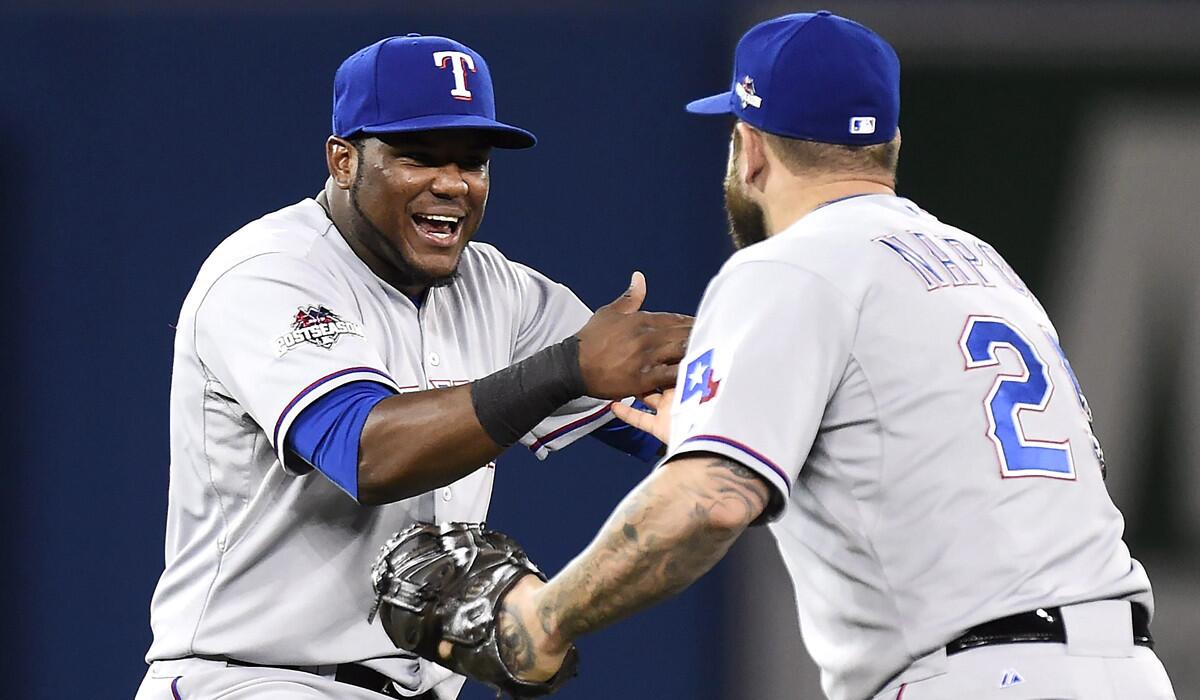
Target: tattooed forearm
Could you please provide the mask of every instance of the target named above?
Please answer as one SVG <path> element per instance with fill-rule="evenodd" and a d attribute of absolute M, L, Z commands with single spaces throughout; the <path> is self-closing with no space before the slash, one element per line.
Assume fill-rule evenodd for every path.
<path fill-rule="evenodd" d="M 764 479 L 745 467 L 723 457 L 710 454 L 676 460 L 656 472 L 625 499 L 590 546 L 543 589 L 537 612 L 545 634 L 570 641 L 681 591 L 716 564 L 746 527 L 764 511 L 771 491 Z"/>
<path fill-rule="evenodd" d="M 533 667 L 535 662 L 534 650 L 531 635 L 518 617 L 506 611 L 501 611 L 497 618 L 498 647 L 502 662 L 512 674 L 519 676 Z"/>

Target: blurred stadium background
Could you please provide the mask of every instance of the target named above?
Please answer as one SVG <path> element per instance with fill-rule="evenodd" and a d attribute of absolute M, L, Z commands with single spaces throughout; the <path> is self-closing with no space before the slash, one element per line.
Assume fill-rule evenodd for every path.
<path fill-rule="evenodd" d="M 294 1 L 10 0 L 0 5 L 0 205 L 8 232 L 0 284 L 16 337 L 0 345 L 14 400 L 2 429 L 10 451 L 5 529 L 5 697 L 132 698 L 149 638 L 147 603 L 161 566 L 167 473 L 167 406 L 173 329 L 179 304 L 206 252 L 245 221 L 316 192 L 322 186 L 332 73 L 346 54 L 383 36 L 413 31 L 454 36 L 482 52 L 493 68 L 501 117 L 535 131 L 543 141 L 535 151 L 495 156 L 490 210 L 479 237 L 573 287 L 590 305 L 602 304 L 621 289 L 632 267 L 648 272 L 651 307 L 692 312 L 706 281 L 728 253 L 720 197 L 728 124 L 686 117 L 682 104 L 725 87 L 736 37 L 759 19 L 819 6 L 726 0 L 504 2 Z M 830 2 L 823 6 L 871 25 L 895 45 L 903 62 L 901 191 L 940 217 L 994 242 L 1047 305 L 1096 414 L 1097 431 L 1108 455 L 1110 491 L 1126 515 L 1130 548 L 1149 570 L 1159 602 L 1153 631 L 1180 698 L 1200 698 L 1200 669 L 1190 659 L 1200 645 L 1200 323 L 1200 4 L 1176 1 L 932 0 Z M 562 697 L 792 700 L 822 697 L 795 628 L 790 588 L 768 533 L 754 532 L 715 571 L 678 599 L 583 642 L 583 676 Z M 490 522 L 527 543 L 536 560 L 553 572 L 583 545 L 645 468 L 600 446 L 581 445 L 544 463 L 514 452 L 501 460 Z M 469 687 L 463 698 L 490 697 L 481 687 Z"/>

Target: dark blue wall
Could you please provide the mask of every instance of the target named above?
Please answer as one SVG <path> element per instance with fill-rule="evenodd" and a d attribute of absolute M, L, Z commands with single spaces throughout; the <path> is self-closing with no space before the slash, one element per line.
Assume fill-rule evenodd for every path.
<path fill-rule="evenodd" d="M 622 290 L 633 267 L 648 272 L 652 308 L 693 311 L 704 284 L 727 252 L 719 194 L 728 124 L 685 117 L 685 100 L 716 91 L 728 79 L 728 27 L 718 12 L 681 11 L 697 3 L 667 3 L 654 11 L 452 18 L 431 15 L 345 16 L 0 16 L 5 44 L 0 52 L 0 200 L 8 227 L 2 291 L 15 312 L 3 350 L 17 401 L 10 402 L 4 435 L 17 447 L 7 469 L 6 574 L 6 684 L 15 698 L 131 698 L 144 670 L 149 598 L 161 567 L 168 456 L 167 412 L 173 321 L 198 266 L 215 243 L 252 218 L 317 192 L 325 179 L 322 144 L 328 134 L 332 73 L 343 56 L 382 36 L 411 31 L 452 35 L 483 52 L 493 68 L 501 117 L 532 129 L 543 141 L 535 151 L 496 155 L 490 209 L 479 237 L 573 287 L 589 304 L 600 305 Z M 712 609 L 720 595 L 717 574 L 674 602 L 583 642 L 583 678 L 563 695 L 573 698 L 651 697 L 717 698 L 720 676 Z M 491 522 L 523 539 L 546 569 L 555 571 L 583 546 L 645 467 L 588 444 L 540 464 L 525 454 L 505 456 L 500 465 Z"/>

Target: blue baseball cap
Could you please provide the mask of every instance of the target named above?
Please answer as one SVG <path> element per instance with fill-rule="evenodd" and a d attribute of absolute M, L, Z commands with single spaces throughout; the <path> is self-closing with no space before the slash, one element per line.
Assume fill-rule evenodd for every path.
<path fill-rule="evenodd" d="M 334 134 L 345 139 L 359 133 L 372 134 L 451 129 L 471 129 L 487 132 L 494 147 L 518 149 L 536 145 L 536 137 L 528 131 L 497 121 L 492 81 L 488 67 L 482 56 L 465 45 L 446 37 L 409 35 L 384 39 L 360 50 L 345 60 L 335 73 L 332 122 Z"/>
<path fill-rule="evenodd" d="M 758 24 L 742 36 L 735 51 L 732 90 L 688 103 L 688 112 L 699 114 L 731 114 L 761 130 L 786 137 L 842 145 L 872 145 L 893 140 L 899 123 L 899 60 L 893 48 L 877 34 L 858 23 L 823 10 L 815 13 L 790 14 Z"/>

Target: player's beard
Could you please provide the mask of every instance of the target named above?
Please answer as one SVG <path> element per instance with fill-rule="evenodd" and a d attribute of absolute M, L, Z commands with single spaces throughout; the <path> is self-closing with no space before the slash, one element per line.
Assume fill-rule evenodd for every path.
<path fill-rule="evenodd" d="M 745 191 L 735 162 L 731 162 L 724 181 L 724 192 L 725 206 L 730 228 L 730 236 L 735 248 L 739 250 L 767 239 L 765 217 L 762 207 L 751 199 Z"/>
<path fill-rule="evenodd" d="M 359 241 L 371 248 L 392 267 L 392 275 L 388 282 L 398 288 L 427 288 L 449 286 L 458 276 L 458 265 L 447 275 L 441 276 L 432 275 L 422 270 L 406 257 L 403 250 L 390 244 L 387 237 L 370 219 L 360 206 L 358 192 L 361 182 L 363 169 L 360 169 L 349 191 L 351 207 L 355 213 L 356 220 L 353 225 Z"/>

